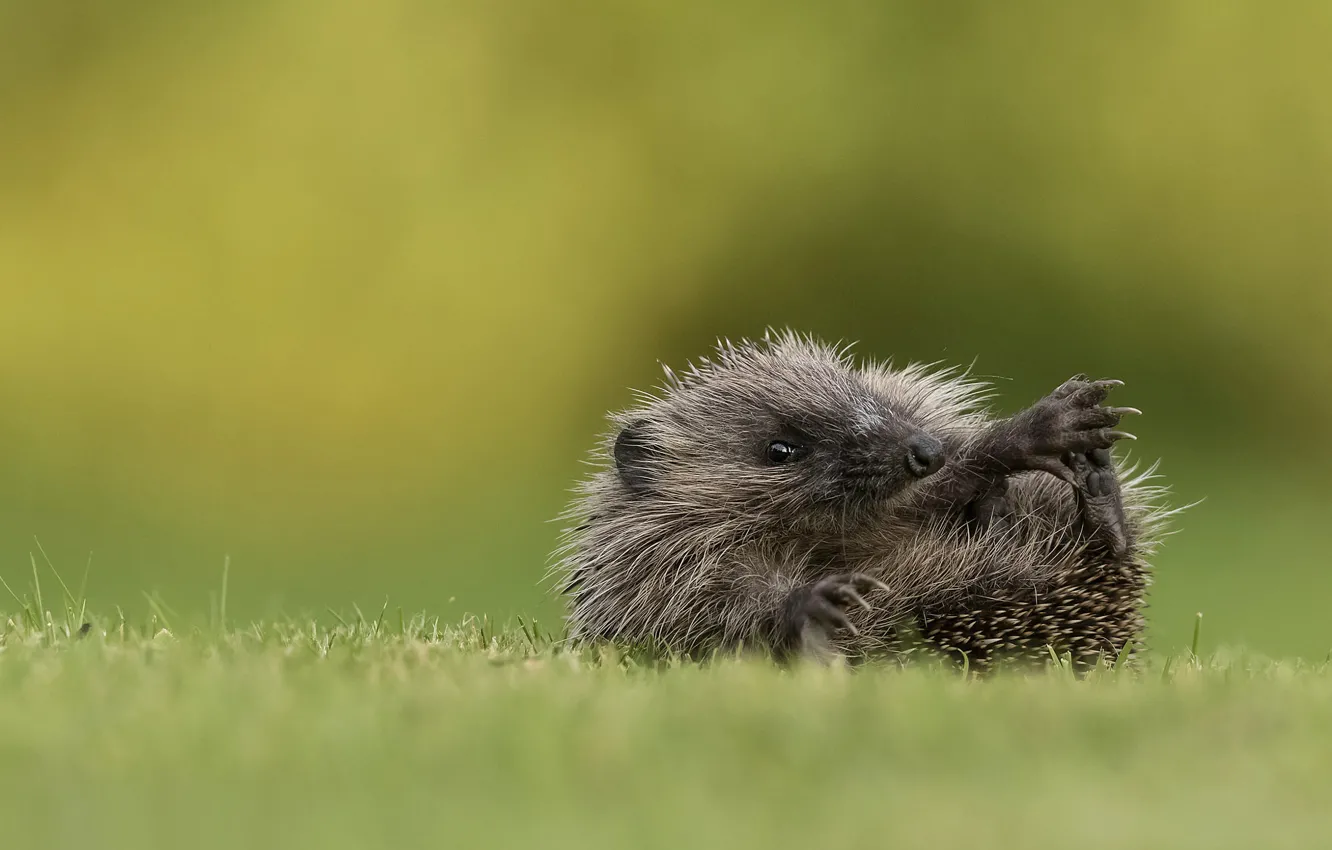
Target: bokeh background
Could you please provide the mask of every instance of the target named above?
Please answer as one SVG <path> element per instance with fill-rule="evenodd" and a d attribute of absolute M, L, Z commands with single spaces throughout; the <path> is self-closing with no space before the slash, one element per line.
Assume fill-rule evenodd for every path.
<path fill-rule="evenodd" d="M 1127 380 L 1116 400 L 1143 408 L 1134 456 L 1158 459 L 1179 503 L 1196 502 L 1162 552 L 1152 604 L 1154 641 L 1165 649 L 1185 644 L 1201 610 L 1206 644 L 1243 643 L 1265 653 L 1323 658 L 1332 647 L 1328 438 L 1332 303 L 1332 7 L 1325 4 L 699 4 L 284 0 L 206 5 L 150 0 L 3 0 L 0 28 L 0 577 L 25 585 L 35 537 L 73 582 L 92 555 L 89 589 L 95 608 L 141 609 L 156 590 L 184 617 L 204 616 L 231 556 L 230 613 L 239 618 L 399 605 L 456 619 L 469 612 L 556 622 L 561 609 L 541 583 L 562 507 L 609 410 L 715 341 L 785 325 L 848 341 L 867 356 L 964 362 L 1000 380 L 1005 408 L 1026 404 L 1078 370 Z"/>

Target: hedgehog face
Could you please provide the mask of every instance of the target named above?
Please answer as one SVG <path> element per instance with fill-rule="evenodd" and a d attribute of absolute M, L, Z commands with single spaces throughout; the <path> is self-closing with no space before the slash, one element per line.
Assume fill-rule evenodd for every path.
<path fill-rule="evenodd" d="M 677 383 L 664 397 L 624 417 L 612 450 L 620 483 L 635 497 L 702 515 L 737 515 L 770 520 L 774 526 L 845 521 L 850 510 L 858 511 L 885 502 L 944 466 L 944 445 L 913 419 L 912 412 L 884 397 L 865 373 L 832 356 L 795 358 L 750 349 Z"/>

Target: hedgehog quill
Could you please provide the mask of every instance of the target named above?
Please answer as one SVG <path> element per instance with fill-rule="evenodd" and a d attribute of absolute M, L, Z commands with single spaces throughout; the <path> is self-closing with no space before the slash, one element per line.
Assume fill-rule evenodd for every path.
<path fill-rule="evenodd" d="M 1171 515 L 1153 471 L 1121 470 L 1112 449 L 1133 436 L 1119 429 L 1122 419 L 1140 411 L 1105 403 L 1121 382 L 1074 377 L 1016 415 L 1000 419 L 987 410 L 991 387 L 957 370 L 855 361 L 846 351 L 791 331 L 753 341 L 721 342 L 715 353 L 678 374 L 667 368 L 665 385 L 631 409 L 611 415 L 613 429 L 598 446 L 599 469 L 579 485 L 555 568 L 574 640 L 657 645 L 692 657 L 739 647 L 762 648 L 779 660 L 906 656 L 924 650 L 963 660 L 980 671 L 1006 659 L 1043 660 L 1052 649 L 1080 666 L 1140 651 L 1150 564 Z"/>

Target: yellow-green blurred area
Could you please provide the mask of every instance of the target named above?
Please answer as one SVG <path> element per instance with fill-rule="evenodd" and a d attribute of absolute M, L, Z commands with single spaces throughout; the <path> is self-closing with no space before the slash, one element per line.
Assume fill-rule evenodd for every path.
<path fill-rule="evenodd" d="M 1144 408 L 1133 457 L 1161 461 L 1177 503 L 1196 502 L 1162 552 L 1152 606 L 1157 643 L 1180 646 L 1203 610 L 1206 642 L 1247 643 L 1265 652 L 1322 657 L 1332 645 L 1328 438 L 1332 303 L 1332 5 L 1192 2 L 1095 4 L 495 3 L 315 0 L 206 4 L 143 0 L 0 0 L 0 575 L 22 583 L 36 537 L 73 582 L 92 553 L 89 593 L 96 604 L 141 607 L 150 589 L 184 612 L 204 611 L 231 555 L 231 612 L 240 617 L 389 604 L 459 618 L 466 612 L 556 620 L 561 610 L 542 581 L 561 509 L 610 410 L 659 381 L 659 365 L 703 355 L 714 340 L 788 326 L 850 341 L 866 356 L 966 363 L 999 380 L 1005 409 L 1028 403 L 1077 371 L 1125 379 L 1115 401 Z"/>

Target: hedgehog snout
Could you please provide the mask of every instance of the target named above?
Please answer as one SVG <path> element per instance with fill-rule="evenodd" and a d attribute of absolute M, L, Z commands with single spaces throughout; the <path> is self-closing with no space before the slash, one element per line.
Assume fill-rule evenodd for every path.
<path fill-rule="evenodd" d="M 904 463 L 907 471 L 916 478 L 925 478 L 939 471 L 944 464 L 945 454 L 943 445 L 935 438 L 923 433 L 909 438 L 905 443 Z"/>

